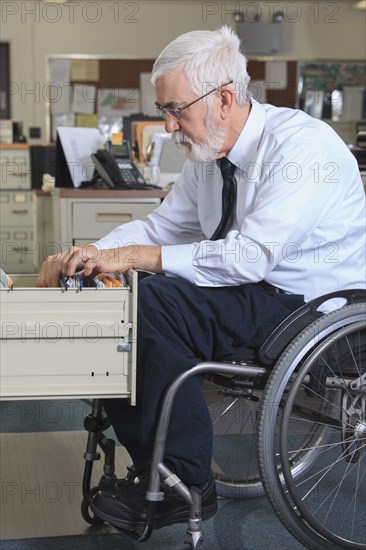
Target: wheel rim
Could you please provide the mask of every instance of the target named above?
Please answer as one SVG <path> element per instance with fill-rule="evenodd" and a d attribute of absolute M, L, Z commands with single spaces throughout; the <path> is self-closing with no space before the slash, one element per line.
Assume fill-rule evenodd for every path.
<path fill-rule="evenodd" d="M 362 321 L 341 328 L 324 339 L 320 345 L 306 359 L 288 393 L 286 400 L 286 414 L 282 423 L 280 437 L 280 448 L 281 462 L 286 485 L 298 515 L 315 531 L 330 541 L 345 548 L 364 548 L 364 527 L 366 523 L 366 431 L 365 405 L 366 401 L 365 346 L 365 325 Z M 314 405 L 315 416 L 320 424 L 327 426 L 330 436 L 327 443 L 319 450 L 317 462 L 307 475 L 297 481 L 292 474 L 289 459 L 291 451 L 288 433 L 288 426 L 297 404 L 306 390 L 312 392 L 313 401 L 322 402 L 322 406 Z M 317 374 L 320 390 L 309 390 L 309 374 L 316 364 L 318 369 Z M 338 359 L 332 361 L 332 351 L 338 347 L 349 351 L 343 359 L 344 364 L 340 364 Z M 347 364 L 352 368 L 347 373 Z M 323 368 L 323 375 L 319 374 Z M 330 401 L 331 393 L 334 397 Z"/>

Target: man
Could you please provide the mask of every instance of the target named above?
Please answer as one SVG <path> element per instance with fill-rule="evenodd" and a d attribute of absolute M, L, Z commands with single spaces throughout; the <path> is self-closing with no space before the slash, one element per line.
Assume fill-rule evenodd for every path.
<path fill-rule="evenodd" d="M 135 221 L 119 227 L 96 243 L 85 248 L 74 247 L 57 258 L 49 258 L 41 268 L 38 286 L 57 286 L 60 274 L 67 276 L 85 268 L 85 274 L 119 271 L 137 268 L 158 274 L 143 278 L 139 286 L 137 407 L 132 407 L 124 400 L 105 400 L 104 407 L 113 424 L 117 437 L 130 453 L 135 467 L 114 497 L 101 491 L 95 496 L 93 508 L 97 515 L 120 528 L 138 528 L 144 525 L 147 476 L 161 397 L 168 384 L 179 375 L 202 360 L 220 360 L 256 349 L 281 321 L 306 301 L 323 294 L 340 289 L 364 287 L 364 194 L 356 161 L 342 141 L 329 126 L 297 110 L 277 108 L 252 101 L 247 94 L 249 78 L 238 38 L 228 27 L 214 31 L 195 31 L 180 36 L 165 48 L 154 65 L 152 79 L 156 87 L 157 109 L 164 117 L 166 129 L 186 150 L 188 159 L 172 191 L 158 208 L 144 221 Z M 211 471 L 212 429 L 201 388 L 201 380 L 194 378 L 184 384 L 177 394 L 168 433 L 165 460 L 181 479 L 202 494 L 202 519 L 214 514 L 217 508 L 215 489 Z M 157 506 L 155 528 L 187 519 L 188 505 L 171 493 Z"/>

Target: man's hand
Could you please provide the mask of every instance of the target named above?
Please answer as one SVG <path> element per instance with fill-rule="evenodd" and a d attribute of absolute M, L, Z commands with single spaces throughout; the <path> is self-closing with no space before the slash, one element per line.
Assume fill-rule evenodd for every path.
<path fill-rule="evenodd" d="M 94 276 L 100 273 L 124 272 L 131 268 L 140 269 L 157 273 L 161 273 L 162 269 L 161 260 L 161 247 L 151 246 L 131 245 L 124 247 L 106 250 L 100 250 L 91 244 L 84 247 L 72 247 L 63 253 L 48 257 L 42 266 L 36 284 L 37 287 L 59 287 L 59 276 L 72 276 L 79 271 L 84 271 L 84 276 Z"/>

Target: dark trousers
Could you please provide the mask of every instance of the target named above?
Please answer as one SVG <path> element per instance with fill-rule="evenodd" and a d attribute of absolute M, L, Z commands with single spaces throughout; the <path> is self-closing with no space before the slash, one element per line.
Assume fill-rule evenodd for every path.
<path fill-rule="evenodd" d="M 118 440 L 128 449 L 134 464 L 146 464 L 151 459 L 154 437 L 162 396 L 168 384 L 180 374 L 203 360 L 222 360 L 235 357 L 247 357 L 258 349 L 265 339 L 283 319 L 304 303 L 302 295 L 288 295 L 258 288 L 255 284 L 232 287 L 198 287 L 183 279 L 154 274 L 141 280 L 139 286 L 137 348 L 137 406 L 130 406 L 127 399 L 103 399 L 103 406 L 113 425 Z M 192 377 L 178 391 L 173 407 L 168 433 L 165 458 L 173 467 L 178 476 L 188 483 L 197 484 L 205 482 L 209 476 L 212 448 L 212 426 L 202 390 L 202 377 Z"/>

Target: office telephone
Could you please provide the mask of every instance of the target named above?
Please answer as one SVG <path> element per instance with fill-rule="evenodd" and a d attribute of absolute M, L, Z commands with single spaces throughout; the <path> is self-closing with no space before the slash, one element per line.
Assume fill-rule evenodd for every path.
<path fill-rule="evenodd" d="M 113 145 L 110 143 L 107 144 L 107 149 L 98 149 L 96 153 L 90 156 L 95 166 L 96 171 L 107 186 L 112 188 L 127 189 L 149 189 L 157 187 L 146 183 L 142 175 L 136 166 L 132 161 L 130 157 L 130 150 L 127 142 L 124 142 L 120 145 Z"/>

